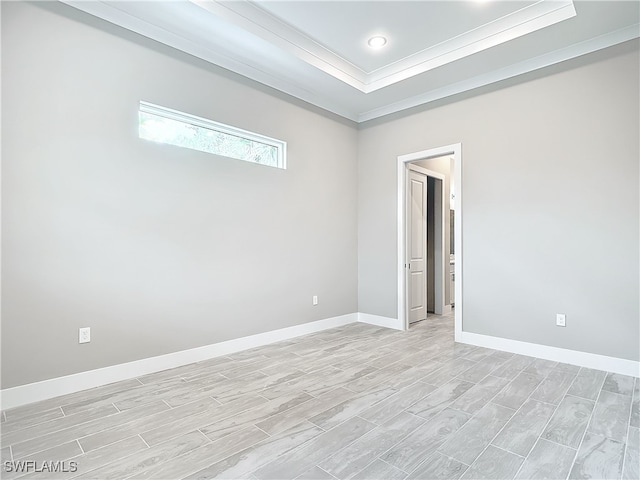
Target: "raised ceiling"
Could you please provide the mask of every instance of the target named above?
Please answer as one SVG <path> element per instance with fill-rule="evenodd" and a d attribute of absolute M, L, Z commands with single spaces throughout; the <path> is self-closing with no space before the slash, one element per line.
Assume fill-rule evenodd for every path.
<path fill-rule="evenodd" d="M 255 8 L 267 12 L 315 41 L 322 47 L 338 55 L 355 67 L 368 74 L 416 55 L 487 25 L 496 20 L 529 7 L 536 2 L 494 2 L 490 3 L 453 1 L 445 2 L 414 2 L 411 6 L 411 15 L 407 15 L 405 10 L 395 2 L 376 1 L 368 3 L 363 15 L 362 2 L 347 2 L 309 1 L 305 2 L 270 1 L 253 4 Z M 386 48 L 373 52 L 366 42 L 372 35 L 382 35 L 391 39 Z"/>
<path fill-rule="evenodd" d="M 64 1 L 79 9 L 277 89 L 349 119 L 361 122 L 423 104 L 550 65 L 640 36 L 640 2 L 548 0 L 528 1 L 299 1 L 197 0 L 124 2 L 118 1 Z M 387 46 L 377 50 L 368 47 L 367 40 L 374 35 L 384 35 L 388 40 Z"/>

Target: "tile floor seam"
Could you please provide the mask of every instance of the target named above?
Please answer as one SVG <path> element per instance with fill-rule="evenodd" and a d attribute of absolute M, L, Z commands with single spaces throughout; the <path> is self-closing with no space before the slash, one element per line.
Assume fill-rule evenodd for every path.
<path fill-rule="evenodd" d="M 264 464 L 255 471 L 273 462 L 278 458 L 286 454 L 288 455 L 293 453 L 301 449 L 306 446 L 310 442 L 331 431 L 337 428 L 350 420 L 356 416 L 350 417 L 331 428 L 326 430 L 312 422 L 311 420 L 307 418 L 295 425 L 294 427 L 302 423 L 307 422 L 323 431 L 315 436 L 303 442 L 292 449 L 282 454 L 277 456 Z M 320 463 L 330 458 L 346 448 L 347 448 L 361 437 L 358 437 L 348 444 L 345 445 L 340 449 L 334 452 L 330 455 L 320 459 Z M 375 425 L 371 422 L 364 420 L 366 422 Z M 285 432 L 281 432 L 277 435 L 284 433 Z M 253 470 L 252 474 L 256 472 Z"/>
<path fill-rule="evenodd" d="M 633 401 L 633 393 L 631 396 L 617 392 L 613 392 L 609 390 L 605 390 L 603 387 L 602 391 L 604 391 L 610 394 L 612 394 L 621 397 L 627 398 L 631 397 Z M 605 378 L 606 380 L 606 375 Z M 609 373 L 608 371 L 607 373 Z"/>
<path fill-rule="evenodd" d="M 84 439 L 93 435 L 103 432 L 107 430 L 103 430 L 99 432 L 94 432 L 77 438 L 75 439 L 80 445 L 80 440 Z M 118 441 L 108 443 L 97 448 L 89 451 L 88 453 L 114 444 L 122 440 L 116 440 Z M 142 434 L 138 434 L 139 437 Z M 132 435 L 130 436 L 134 436 L 136 435 Z"/>
<path fill-rule="evenodd" d="M 374 462 L 370 462 L 374 464 L 375 460 L 378 460 L 388 465 L 405 473 L 407 476 L 411 474 L 407 472 L 407 471 L 399 467 L 395 466 L 383 459 L 379 457 L 377 457 L 374 461 Z"/>
<path fill-rule="evenodd" d="M 135 453 L 124 454 L 120 457 L 119 458 L 119 459 L 123 459 L 133 455 L 138 452 L 133 452 Z M 118 442 L 118 441 L 99 447 L 102 448 L 107 447 L 113 445 Z M 80 454 L 82 455 L 78 455 L 71 457 L 70 458 L 70 459 L 81 458 L 81 457 L 86 454 Z M 91 468 L 88 472 L 83 472 L 82 474 L 84 474 L 95 470 L 98 468 L 102 468 L 100 467 L 93 467 L 95 468 Z M 71 478 L 74 478 L 80 475 L 82 473 L 78 472 Z M 132 438 L 135 436 L 140 436 L 138 435 L 134 435 L 132 436 L 127 438 Z M 38 453 L 30 454 L 31 455 L 35 455 L 41 452 L 36 452 Z M 99 449 L 97 449 L 92 451 L 88 453 L 94 452 Z M 82 451 L 82 447 L 80 446 L 80 447 Z M 112 463 L 114 462 L 110 462 L 108 463 Z M 84 438 L 86 437 L 81 437 Z M 24 477 L 19 477 L 22 478 Z"/>
<path fill-rule="evenodd" d="M 300 390 L 310 396 L 314 399 L 316 399 L 320 397 L 320 395 L 308 392 L 307 390 L 303 389 L 304 390 Z"/>
<path fill-rule="evenodd" d="M 591 398 L 587 398 L 589 397 L 581 396 L 573 393 L 571 394 L 567 393 L 566 392 L 565 397 L 568 396 L 577 398 L 587 400 L 592 402 L 595 401 Z"/>
<path fill-rule="evenodd" d="M 545 441 L 561 447 L 568 448 L 572 450 L 578 451 L 580 445 L 576 448 L 572 447 L 568 445 L 565 445 L 556 441 L 545 438 L 543 439 Z M 586 434 L 586 430 L 585 428 L 585 432 Z"/>
<path fill-rule="evenodd" d="M 47 423 L 56 421 L 69 416 L 70 415 L 65 415 L 63 411 L 63 413 L 61 417 L 59 417 L 45 420 L 31 424 L 28 424 L 10 433 L 13 434 L 20 432 L 24 430 L 36 427 L 40 425 L 47 424 Z M 17 420 L 16 422 L 11 422 L 7 424 L 5 428 L 16 423 L 21 420 Z M 83 412 L 79 412 L 77 413 L 81 413 Z"/>
<path fill-rule="evenodd" d="M 252 424 L 253 426 L 267 435 L 267 438 L 269 438 L 273 436 L 271 435 L 264 430 L 260 428 L 257 424 L 253 423 L 255 424 Z"/>
<path fill-rule="evenodd" d="M 492 446 L 493 442 L 511 420 L 520 410 L 524 404 L 529 399 L 527 398 L 519 408 L 515 410 L 498 404 L 494 404 L 513 411 L 512 415 L 508 418 L 504 424 L 481 451 L 468 466 L 470 470 L 476 462 L 489 447 Z M 479 412 L 484 408 L 492 402 L 489 400 L 484 407 L 479 410 L 466 422 L 465 421 L 465 425 Z M 460 463 L 465 463 L 452 457 L 455 460 Z M 504 389 L 509 384 L 507 384 L 502 388 Z"/>
<path fill-rule="evenodd" d="M 149 449 L 151 448 L 149 444 L 146 442 L 142 436 L 142 434 L 139 434 L 137 435 L 147 447 Z M 115 442 L 113 443 L 118 443 L 116 442 Z"/>
<path fill-rule="evenodd" d="M 424 418 L 406 411 L 406 409 L 396 414 L 390 419 L 386 420 L 383 424 L 377 424 L 358 416 L 359 418 L 375 425 L 375 429 L 372 429 L 370 433 L 382 427 L 386 423 L 392 419 L 402 414 L 408 414 L 418 419 L 422 420 L 422 423 L 412 430 L 403 435 L 392 445 L 387 449 L 374 458 L 367 466 L 375 462 L 377 459 L 389 464 L 393 467 L 401 470 L 406 473 L 406 471 L 387 462 L 381 458 L 383 456 L 395 447 L 405 439 L 418 429 L 425 425 L 429 421 L 424 419 Z M 366 467 L 361 470 L 362 472 Z"/>
<path fill-rule="evenodd" d="M 208 435 L 201 430 L 201 428 L 205 428 L 203 427 L 199 428 L 196 428 L 195 432 L 199 432 L 206 437 L 208 441 L 209 439 L 209 443 L 213 443 L 213 440 L 210 439 Z M 221 437 L 217 439 L 220 440 L 224 438 L 224 437 Z M 225 435 L 225 438 L 227 436 L 229 435 Z M 142 440 L 144 441 L 144 437 Z M 146 442 L 145 442 L 143 443 L 148 443 Z"/>
<path fill-rule="evenodd" d="M 315 467 L 322 471 L 326 473 L 333 478 L 337 480 L 339 480 L 338 477 L 336 477 L 329 472 L 328 472 L 320 466 L 316 465 Z"/>
<path fill-rule="evenodd" d="M 524 466 L 537 445 L 542 438 L 542 434 L 543 435 L 551 420 L 557 411 L 562 401 L 562 400 L 556 405 L 554 405 L 554 409 L 551 413 L 547 421 L 537 436 L 533 446 L 532 446 L 519 467 L 514 476 L 514 479 L 518 477 L 518 475 Z M 527 398 L 520 407 L 521 408 L 530 399 L 534 401 L 537 400 L 531 399 L 532 391 Z M 543 379 L 540 383 L 545 380 Z M 562 398 L 566 397 L 566 395 Z"/>
<path fill-rule="evenodd" d="M 517 456 L 523 459 L 523 462 L 526 457 L 517 453 L 511 451 L 503 447 L 502 447 L 492 443 L 488 445 L 498 449 Z"/>
<path fill-rule="evenodd" d="M 381 461 L 385 463 L 387 463 L 378 456 L 374 456 L 373 459 L 362 468 L 354 475 L 353 475 L 349 478 L 352 478 L 364 471 L 371 466 L 377 461 Z"/>
<path fill-rule="evenodd" d="M 409 476 L 413 474 L 420 469 L 427 459 L 432 455 L 436 454 L 436 453 L 464 466 L 465 470 L 461 474 L 460 476 L 464 475 L 465 472 L 471 468 L 471 466 L 439 450 L 439 446 L 438 448 L 432 452 L 421 462 L 408 474 Z"/>
<path fill-rule="evenodd" d="M 626 423 L 626 432 L 624 438 L 625 439 L 622 457 L 621 476 L 624 477 L 625 467 L 626 462 L 627 458 L 627 452 L 629 440 L 629 436 L 631 423 L 631 419 L 633 412 L 633 404 L 635 397 L 635 383 L 639 381 L 635 378 L 634 382 L 629 409 L 629 419 Z M 595 405 L 594 408 L 595 411 Z"/>
<path fill-rule="evenodd" d="M 567 396 L 571 396 L 573 395 L 568 395 L 565 393 L 562 398 L 558 403 L 554 403 L 546 402 L 537 398 L 529 397 L 528 396 L 527 400 L 531 400 L 536 402 L 555 407 L 559 405 L 563 399 Z M 578 397 L 576 398 L 580 398 L 582 397 Z M 588 400 L 590 399 L 585 399 Z"/>
<path fill-rule="evenodd" d="M 622 454 L 621 477 L 622 478 L 624 478 L 626 461 L 627 459 L 627 453 L 629 438 L 629 432 L 630 428 L 631 427 L 627 426 L 627 434 L 626 434 L 624 446 Z"/>
<path fill-rule="evenodd" d="M 95 420 L 105 419 L 105 418 L 118 414 L 113 412 L 113 414 L 107 415 L 94 419 L 90 419 L 83 422 L 49 432 L 43 435 L 28 438 L 28 439 L 15 442 L 11 445 L 18 445 L 24 443 L 33 441 L 46 436 L 51 435 L 65 431 Z M 34 455 L 48 449 L 53 447 L 47 447 L 36 452 L 32 452 L 24 456 Z M 94 432 L 88 435 L 84 435 L 81 437 L 77 437 L 76 439 L 84 438 L 95 433 L 100 433 L 98 432 Z M 109 429 L 101 430 L 99 431 L 101 432 Z M 73 441 L 73 439 L 69 441 Z"/>
<path fill-rule="evenodd" d="M 329 432 L 334 429 L 348 421 L 357 418 L 361 420 L 374 426 L 370 431 L 359 437 L 354 440 L 340 449 L 336 451 L 327 457 L 323 457 L 322 461 L 325 461 L 341 452 L 365 436 L 379 428 L 381 428 L 381 426 L 375 423 L 365 419 L 361 417 L 357 414 L 350 417 L 342 422 L 327 430 L 324 432 Z M 324 429 L 318 425 L 314 423 L 309 419 L 306 420 L 324 430 Z M 375 403 L 380 403 L 383 399 Z M 409 432 L 406 436 L 410 435 Z M 390 397 L 385 397 L 386 399 Z M 376 404 L 371 405 L 373 406 Z"/>
<path fill-rule="evenodd" d="M 600 386 L 596 400 L 594 402 L 593 409 L 592 409 L 587 423 L 578 445 L 566 478 L 565 480 L 568 480 L 570 476 L 583 443 L 584 439 L 587 434 L 595 413 L 596 407 L 600 398 L 606 379 L 607 375 L 605 375 L 602 380 L 602 384 Z"/>

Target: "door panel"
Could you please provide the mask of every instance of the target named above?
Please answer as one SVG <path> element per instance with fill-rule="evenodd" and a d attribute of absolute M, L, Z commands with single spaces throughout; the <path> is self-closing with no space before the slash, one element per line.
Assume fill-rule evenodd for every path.
<path fill-rule="evenodd" d="M 407 260 L 408 302 L 409 323 L 426 319 L 427 312 L 426 295 L 426 222 L 427 190 L 427 176 L 409 169 L 408 174 L 409 187 L 407 191 L 408 195 L 407 202 L 407 213 L 408 223 L 407 239 L 408 243 L 407 248 L 408 256 Z"/>
<path fill-rule="evenodd" d="M 410 306 L 411 311 L 415 311 L 424 307 L 424 297 L 423 293 L 425 289 L 425 283 L 424 281 L 425 277 L 423 272 L 417 272 L 413 271 L 415 272 L 410 272 L 411 279 L 410 281 L 411 285 Z M 420 319 L 414 320 L 416 321 Z"/>

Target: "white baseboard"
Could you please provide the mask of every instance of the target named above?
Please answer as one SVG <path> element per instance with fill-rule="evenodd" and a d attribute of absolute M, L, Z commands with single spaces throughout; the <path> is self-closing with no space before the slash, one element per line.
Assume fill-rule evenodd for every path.
<path fill-rule="evenodd" d="M 191 349 L 74 374 L 10 388 L 0 391 L 0 403 L 2 410 L 63 395 L 180 366 L 257 347 L 356 322 L 359 320 L 359 313 L 348 314 L 240 338 Z"/>
<path fill-rule="evenodd" d="M 358 313 L 358 321 L 364 323 L 382 327 L 394 329 L 399 330 L 403 330 L 402 322 L 395 318 L 393 318 L 363 313 Z"/>
<path fill-rule="evenodd" d="M 360 322 L 392 329 L 403 330 L 401 323 L 398 319 L 363 313 L 348 314 L 231 340 L 196 348 L 65 376 L 6 389 L 0 391 L 0 407 L 6 409 L 108 384 L 237 352 L 356 322 Z M 640 377 L 640 362 L 542 345 L 466 332 L 460 332 L 459 342 L 490 348 L 617 373 Z"/>
<path fill-rule="evenodd" d="M 462 331 L 457 341 L 467 344 L 500 350 L 513 353 L 559 362 L 636 377 L 640 377 L 640 362 L 590 353 L 531 343 Z"/>

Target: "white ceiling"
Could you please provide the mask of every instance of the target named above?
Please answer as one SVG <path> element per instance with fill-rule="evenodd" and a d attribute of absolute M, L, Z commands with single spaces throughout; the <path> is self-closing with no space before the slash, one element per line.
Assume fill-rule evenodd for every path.
<path fill-rule="evenodd" d="M 288 0 L 283 1 L 213 0 L 143 1 L 92 1 L 62 0 L 74 7 L 277 89 L 356 122 L 366 121 L 508 78 L 635 38 L 640 37 L 640 1 L 574 1 L 569 0 L 495 1 L 382 1 L 368 0 L 346 1 Z M 388 37 L 388 44 L 380 50 L 371 50 L 366 42 L 373 34 Z"/>
<path fill-rule="evenodd" d="M 302 2 L 280 1 L 264 1 L 257 6 L 283 21 L 314 40 L 327 49 L 334 52 L 364 72 L 369 73 L 400 61 L 412 55 L 418 54 L 426 48 L 435 46 L 531 5 L 536 2 L 496 2 L 484 3 L 476 1 L 467 2 L 459 1 L 398 2 L 382 1 L 369 2 L 363 10 L 363 2 L 311 1 Z M 367 46 L 367 40 L 375 34 L 382 34 L 390 39 L 389 44 L 381 50 L 373 51 Z"/>

